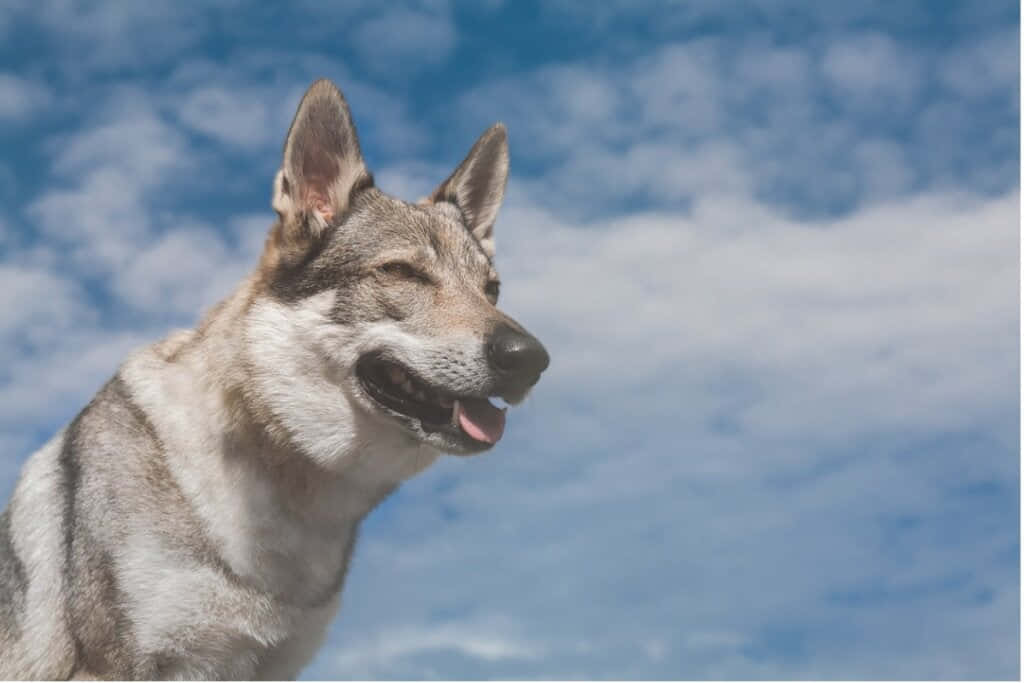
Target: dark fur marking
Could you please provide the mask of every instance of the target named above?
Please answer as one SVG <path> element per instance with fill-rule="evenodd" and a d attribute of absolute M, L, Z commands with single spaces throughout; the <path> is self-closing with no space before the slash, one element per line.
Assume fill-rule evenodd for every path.
<path fill-rule="evenodd" d="M 322 290 L 323 286 L 319 279 L 309 277 L 311 266 L 322 253 L 329 241 L 327 237 L 330 230 L 323 236 L 314 240 L 303 255 L 302 259 L 295 263 L 282 263 L 278 266 L 269 283 L 269 290 L 276 297 L 287 302 L 293 302 L 317 293 Z"/>
<path fill-rule="evenodd" d="M 300 265 L 277 273 L 270 284 L 270 292 L 280 300 L 289 303 L 293 303 L 330 289 L 339 287 L 347 277 L 351 277 L 355 259 L 349 259 L 343 254 L 327 252 L 322 245 L 316 252 L 310 253 L 309 257 Z"/>
<path fill-rule="evenodd" d="M 118 584 L 113 559 L 109 551 L 94 538 L 91 530 L 95 520 L 89 519 L 87 510 L 81 507 L 80 494 L 89 475 L 86 459 L 81 456 L 90 448 L 82 433 L 82 424 L 93 410 L 120 407 L 131 408 L 121 378 L 114 376 L 72 423 L 68 430 L 60 457 L 67 495 L 64 522 L 68 629 L 74 641 L 76 657 L 75 667 L 98 677 L 134 677 L 139 674 L 133 665 L 141 660 L 131 627 L 123 608 L 125 597 Z M 89 449 L 89 457 L 109 457 L 115 454 Z"/>
<path fill-rule="evenodd" d="M 60 487 L 63 494 L 62 528 L 64 551 L 64 569 L 62 573 L 66 580 L 64 615 L 65 625 L 73 640 L 74 656 L 73 671 L 81 668 L 83 646 L 78 636 L 72 612 L 75 599 L 74 544 L 75 526 L 74 521 L 78 488 L 80 484 L 81 475 L 80 466 L 75 450 L 75 444 L 79 433 L 81 420 L 95 402 L 94 398 L 73 420 L 67 428 L 58 461 L 61 477 Z"/>
<path fill-rule="evenodd" d="M 153 678 L 157 669 L 153 654 L 140 651 L 134 637 L 133 626 L 125 612 L 126 595 L 120 586 L 112 555 L 91 533 L 98 520 L 87 517 L 88 509 L 75 510 L 81 499 L 79 495 L 89 477 L 88 465 L 93 459 L 116 457 L 116 453 L 92 446 L 82 434 L 81 424 L 93 409 L 108 412 L 103 418 L 115 418 L 119 429 L 130 429 L 157 451 L 144 474 L 147 486 L 156 498 L 154 505 L 192 508 L 163 464 L 163 445 L 150 419 L 134 399 L 128 387 L 120 376 L 114 376 L 69 428 L 60 459 L 64 470 L 68 504 L 65 514 L 67 597 L 67 624 L 75 645 L 75 669 L 100 678 Z M 177 515 L 174 521 L 179 525 L 166 540 L 177 543 L 188 537 L 192 542 L 187 548 L 198 562 L 214 567 L 237 585 L 243 582 L 215 551 L 212 545 L 188 515 Z M 155 528 L 154 532 L 163 536 L 163 531 Z"/>
<path fill-rule="evenodd" d="M 374 188 L 374 180 L 372 174 L 366 173 L 356 182 L 351 189 L 347 208 L 323 234 L 316 238 L 311 238 L 310 245 L 299 261 L 290 264 L 282 263 L 275 270 L 268 283 L 269 292 L 278 299 L 287 302 L 294 302 L 319 293 L 327 289 L 338 286 L 340 279 L 350 272 L 355 259 L 332 247 L 335 235 L 352 211 L 354 203 L 361 195 Z"/>
<path fill-rule="evenodd" d="M 148 416 L 135 401 L 123 379 L 118 374 L 109 382 L 108 390 L 121 401 L 123 406 L 127 408 L 132 417 L 142 428 L 146 434 L 158 447 L 161 453 L 163 452 L 163 445 L 159 438 L 153 425 Z"/>
<path fill-rule="evenodd" d="M 129 411 L 132 417 L 145 432 L 156 448 L 161 456 L 157 461 L 161 466 L 147 473 L 148 483 L 154 490 L 164 492 L 176 498 L 175 503 L 184 507 L 195 514 L 191 503 L 177 485 L 173 477 L 163 464 L 164 446 L 148 416 L 136 402 L 129 389 L 119 375 L 110 382 L 110 389 Z M 197 560 L 214 568 L 236 585 L 247 585 L 220 556 L 207 537 L 197 528 L 189 534 L 199 547 Z M 186 524 L 191 520 L 179 519 L 179 523 Z"/>

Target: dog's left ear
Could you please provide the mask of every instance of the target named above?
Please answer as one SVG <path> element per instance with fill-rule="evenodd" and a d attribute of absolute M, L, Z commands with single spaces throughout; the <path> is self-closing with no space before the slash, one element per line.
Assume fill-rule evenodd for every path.
<path fill-rule="evenodd" d="M 493 226 L 504 195 L 507 180 L 509 159 L 506 127 L 498 122 L 487 130 L 477 141 L 463 162 L 431 195 L 429 201 L 434 202 L 445 201 L 453 203 L 460 209 L 472 233 L 477 239 L 486 253 L 493 258 L 494 253 Z"/>
<path fill-rule="evenodd" d="M 339 89 L 330 80 L 322 79 L 313 83 L 301 101 L 286 138 L 283 163 L 275 178 L 272 205 L 281 218 L 284 229 L 299 236 L 318 237 L 347 207 L 352 189 L 371 180 L 363 161 L 356 131 L 348 106 Z"/>

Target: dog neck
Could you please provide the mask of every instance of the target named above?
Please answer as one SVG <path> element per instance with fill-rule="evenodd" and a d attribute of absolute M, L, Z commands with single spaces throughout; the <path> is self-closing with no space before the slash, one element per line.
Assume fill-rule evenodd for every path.
<path fill-rule="evenodd" d="M 313 395 L 318 386 L 310 384 L 308 397 L 295 386 L 283 388 L 295 395 L 284 408 L 309 411 L 340 423 L 321 425 L 293 417 L 267 396 L 266 378 L 255 377 L 274 361 L 275 344 L 295 343 L 284 323 L 283 336 L 272 343 L 251 338 L 269 322 L 256 308 L 251 289 L 246 284 L 211 311 L 195 331 L 177 333 L 135 356 L 121 370 L 146 412 L 157 415 L 169 470 L 188 499 L 224 563 L 248 583 L 291 603 L 311 605 L 334 596 L 340 587 L 359 522 L 402 481 L 428 466 L 439 454 L 416 443 L 399 430 L 345 406 L 332 413 L 324 411 L 324 398 Z M 184 406 L 180 412 L 161 414 L 161 405 Z M 271 358 L 254 361 L 254 353 L 267 353 Z M 337 387 L 325 386 L 319 389 L 338 395 Z M 314 436 L 301 432 L 309 424 Z"/>
<path fill-rule="evenodd" d="M 210 406 L 209 417 L 215 422 L 223 445 L 223 457 L 240 458 L 273 480 L 289 498 L 313 503 L 321 497 L 333 498 L 342 494 L 352 504 L 346 505 L 348 521 L 357 521 L 401 483 L 429 466 L 440 455 L 432 448 L 419 443 L 380 416 L 371 415 L 344 400 L 342 392 L 328 372 L 311 375 L 291 363 L 322 363 L 322 359 L 296 354 L 308 332 L 292 319 L 289 308 L 262 297 L 255 274 L 226 299 L 209 312 L 197 329 L 176 345 L 170 338 L 164 351 L 169 361 L 186 364 Z"/>

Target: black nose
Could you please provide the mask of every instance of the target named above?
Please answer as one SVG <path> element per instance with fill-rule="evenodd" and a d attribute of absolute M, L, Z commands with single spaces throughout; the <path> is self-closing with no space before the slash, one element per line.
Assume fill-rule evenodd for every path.
<path fill-rule="evenodd" d="M 493 332 L 487 345 L 488 358 L 493 367 L 502 372 L 522 378 L 533 384 L 548 366 L 550 360 L 547 351 L 537 339 L 530 335 L 503 324 Z"/>

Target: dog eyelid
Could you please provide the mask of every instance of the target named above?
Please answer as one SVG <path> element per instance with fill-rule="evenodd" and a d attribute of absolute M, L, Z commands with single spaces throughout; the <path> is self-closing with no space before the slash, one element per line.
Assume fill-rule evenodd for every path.
<path fill-rule="evenodd" d="M 424 273 L 407 262 L 401 261 L 392 261 L 380 265 L 377 269 L 381 272 L 406 279 L 414 279 L 429 284 L 434 281 Z"/>

